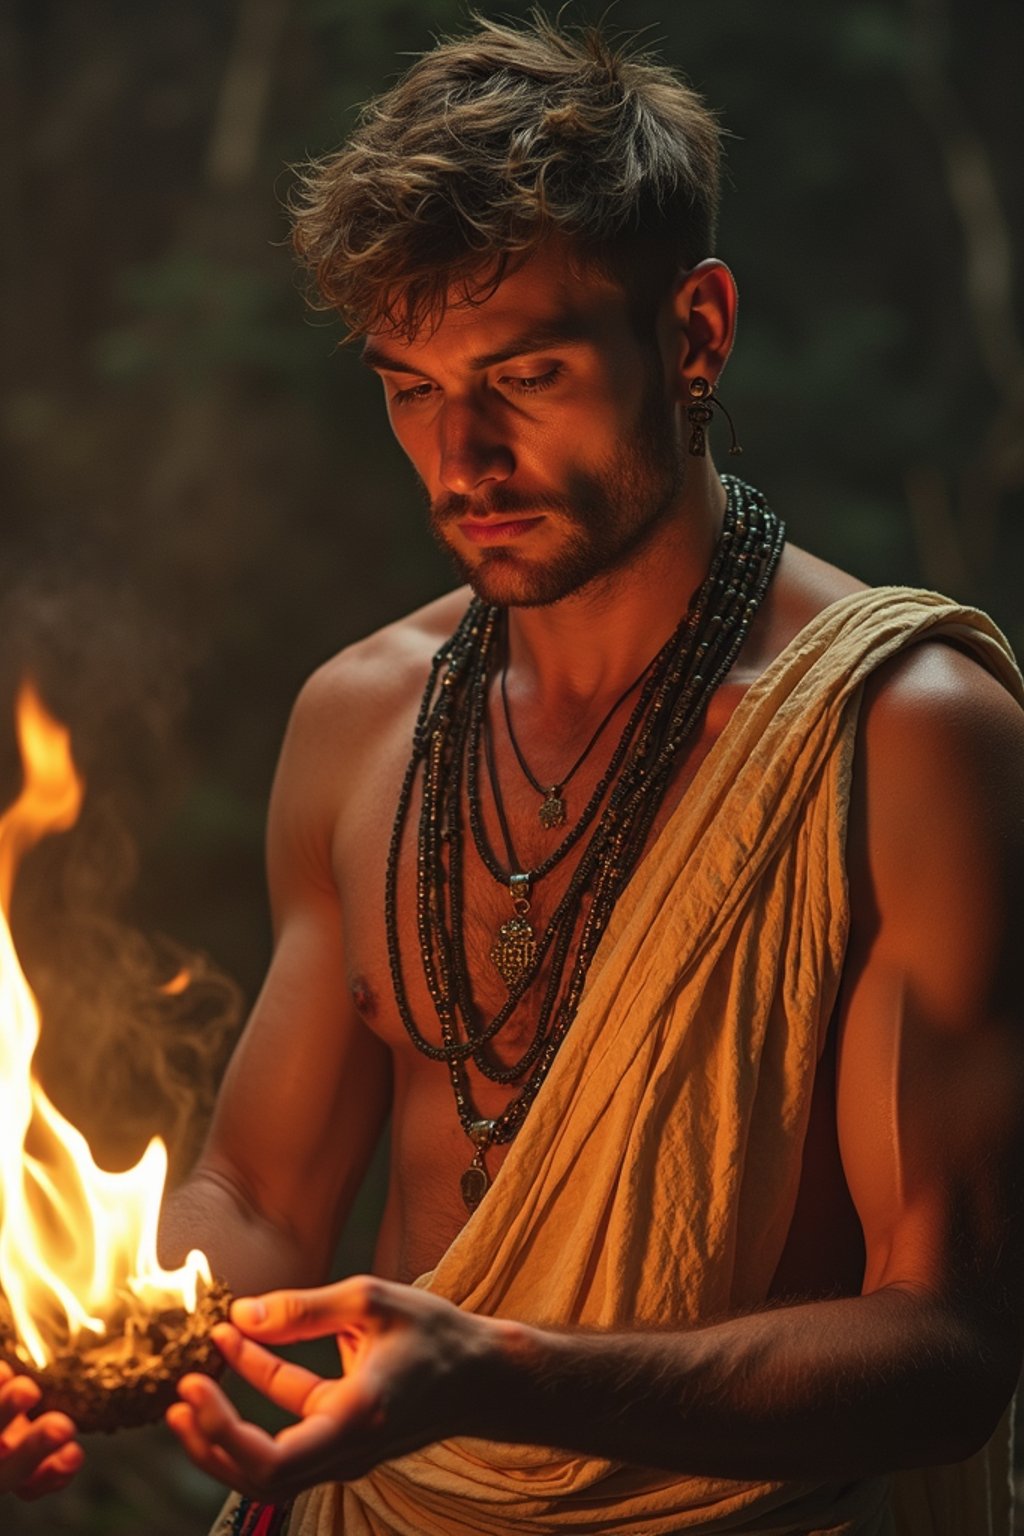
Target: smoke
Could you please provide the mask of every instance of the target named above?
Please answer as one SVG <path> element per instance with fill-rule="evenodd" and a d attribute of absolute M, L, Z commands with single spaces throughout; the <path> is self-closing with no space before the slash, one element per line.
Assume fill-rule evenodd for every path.
<path fill-rule="evenodd" d="M 139 853 L 165 823 L 186 778 L 182 743 L 191 648 L 155 623 L 129 592 L 105 585 L 62 582 L 52 579 L 20 582 L 0 603 L 0 800 L 6 806 L 18 792 L 21 777 L 13 723 L 14 700 L 21 678 L 32 677 L 49 712 L 70 728 L 74 760 L 87 788 L 80 819 L 70 832 L 45 839 L 26 857 L 16 881 L 11 923 L 21 962 L 40 1003 L 43 1025 L 35 1066 L 44 1087 L 62 1113 L 85 1134 L 99 1164 L 118 1170 L 137 1160 L 151 1135 L 161 1134 L 170 1148 L 172 1178 L 182 1176 L 195 1156 L 242 1012 L 241 990 L 205 956 L 189 953 L 171 937 L 141 933 L 130 909 L 145 859 Z"/>

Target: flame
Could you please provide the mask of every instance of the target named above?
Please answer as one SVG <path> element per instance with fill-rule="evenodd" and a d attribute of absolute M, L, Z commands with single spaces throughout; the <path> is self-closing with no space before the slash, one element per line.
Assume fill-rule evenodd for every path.
<path fill-rule="evenodd" d="M 97 1168 L 82 1134 L 61 1116 L 32 1075 L 32 1062 L 40 1030 L 39 1009 L 18 961 L 8 923 L 14 878 L 22 856 L 45 835 L 71 828 L 78 816 L 84 789 L 73 763 L 68 731 L 49 716 L 30 683 L 19 691 L 16 713 L 25 784 L 18 798 L 0 819 L 0 1248 L 0 1287 L 8 1299 L 23 1348 L 38 1367 L 48 1364 L 60 1351 L 119 1332 L 135 1297 L 145 1310 L 173 1307 L 195 1308 L 199 1281 L 211 1281 L 206 1256 L 194 1249 L 179 1270 L 163 1271 L 156 1257 L 157 1228 L 167 1166 L 166 1147 L 155 1136 L 136 1166 L 117 1174 Z"/>
<path fill-rule="evenodd" d="M 170 980 L 162 985 L 159 989 L 162 994 L 171 997 L 181 996 L 192 983 L 192 973 L 186 968 L 181 968 Z"/>

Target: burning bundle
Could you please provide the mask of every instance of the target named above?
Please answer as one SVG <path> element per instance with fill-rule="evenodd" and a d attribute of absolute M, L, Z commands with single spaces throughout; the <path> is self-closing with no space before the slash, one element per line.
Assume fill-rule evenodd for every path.
<path fill-rule="evenodd" d="M 223 1363 L 209 1332 L 227 1314 L 228 1294 L 212 1279 L 205 1255 L 194 1249 L 179 1270 L 164 1271 L 156 1258 L 157 1226 L 167 1167 L 166 1147 L 154 1137 L 137 1165 L 117 1174 L 96 1167 L 84 1137 L 59 1113 L 31 1073 L 40 1026 L 37 1004 L 18 961 L 7 921 L 15 872 L 23 853 L 46 834 L 70 828 L 77 818 L 83 791 L 72 762 L 67 732 L 49 717 L 30 687 L 19 696 L 18 731 L 25 778 L 22 792 L 0 822 L 0 1358 L 41 1384 L 44 1407 L 63 1409 L 85 1430 L 108 1429 L 155 1420 L 173 1399 L 177 1380 L 189 1370 L 216 1374 Z"/>
<path fill-rule="evenodd" d="M 29 1376 L 40 1385 L 45 1409 L 58 1409 L 71 1416 L 82 1433 L 113 1430 L 148 1423 L 160 1418 L 176 1397 L 176 1384 L 187 1372 L 200 1371 L 216 1377 L 223 1367 L 223 1359 L 209 1335 L 213 1324 L 226 1319 L 230 1297 L 223 1286 L 214 1283 L 197 1295 L 195 1308 L 171 1307 L 156 1310 L 139 1306 L 127 1309 L 123 1319 L 112 1319 L 109 1332 L 89 1342 L 87 1338 L 73 1348 L 68 1343 L 43 1366 L 25 1360 L 11 1309 L 4 1296 L 0 1295 L 0 1355 L 17 1373 Z"/>

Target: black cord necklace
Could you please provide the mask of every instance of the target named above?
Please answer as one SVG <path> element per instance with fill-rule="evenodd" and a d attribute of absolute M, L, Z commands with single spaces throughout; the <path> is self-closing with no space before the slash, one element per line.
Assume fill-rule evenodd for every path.
<path fill-rule="evenodd" d="M 650 661 L 613 703 L 572 765 L 558 780 L 546 787 L 537 780 L 529 765 L 517 739 L 513 728 L 507 690 L 508 650 L 506 621 L 504 654 L 500 674 L 500 689 L 504 718 L 510 743 L 519 766 L 530 785 L 543 798 L 538 813 L 540 824 L 547 829 L 554 829 L 565 824 L 567 819 L 564 791 L 578 770 L 585 761 L 619 708 L 640 684 L 655 661 Z M 511 850 L 509 856 L 513 863 Z"/>
<path fill-rule="evenodd" d="M 435 656 L 414 729 L 412 752 L 399 794 L 386 871 L 385 920 L 390 969 L 400 1018 L 417 1050 L 448 1067 L 458 1115 L 475 1151 L 461 1183 L 464 1202 L 472 1210 L 490 1186 L 485 1160 L 489 1146 L 511 1142 L 527 1115 L 577 1010 L 591 962 L 619 897 L 637 865 L 681 751 L 743 644 L 779 560 L 785 531 L 757 491 L 726 475 L 727 511 L 709 570 L 676 631 L 655 659 L 611 759 L 581 816 L 549 855 L 531 871 L 516 869 L 509 842 L 509 867 L 499 864 L 487 838 L 481 815 L 479 761 L 499 629 L 499 611 L 474 599 L 452 637 Z M 465 903 L 463 808 L 477 854 L 489 874 L 509 890 L 514 914 L 501 928 L 491 953 L 508 986 L 508 997 L 488 1022 L 474 1008 L 463 926 Z M 419 773 L 423 772 L 417 840 L 415 907 L 420 963 L 440 1028 L 441 1044 L 426 1039 L 412 1012 L 406 991 L 398 922 L 398 866 L 402 839 Z M 575 868 L 543 931 L 536 933 L 528 918 L 532 886 L 582 843 Z M 520 1059 L 504 1066 L 490 1047 L 536 982 L 536 1027 Z M 483 1077 L 517 1090 L 499 1116 L 482 1119 L 473 1101 L 466 1068 L 470 1058 Z"/>

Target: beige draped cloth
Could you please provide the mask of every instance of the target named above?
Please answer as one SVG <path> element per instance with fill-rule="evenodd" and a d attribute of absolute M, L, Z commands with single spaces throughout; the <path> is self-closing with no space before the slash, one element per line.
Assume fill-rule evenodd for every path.
<path fill-rule="evenodd" d="M 1024 702 L 1024 688 L 1005 640 L 987 617 L 925 591 L 880 587 L 846 597 L 816 616 L 750 688 L 615 908 L 570 1033 L 492 1189 L 433 1271 L 417 1282 L 468 1310 L 545 1325 L 606 1329 L 694 1325 L 760 1306 L 767 1296 L 793 1214 L 815 1072 L 837 996 L 849 925 L 844 849 L 855 730 L 864 680 L 880 663 L 919 639 L 940 636 L 969 650 Z M 352 1485 L 319 1487 L 298 1501 L 289 1536 L 505 1536 L 508 1532 L 662 1536 L 677 1533 L 826 1533 L 830 1536 L 1004 1536 L 1009 1529 L 1007 1433 L 971 1462 L 937 1472 L 843 1482 L 744 1482 L 663 1473 L 553 1450 L 464 1439 L 443 1442 L 387 1464 Z"/>

